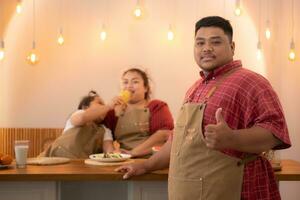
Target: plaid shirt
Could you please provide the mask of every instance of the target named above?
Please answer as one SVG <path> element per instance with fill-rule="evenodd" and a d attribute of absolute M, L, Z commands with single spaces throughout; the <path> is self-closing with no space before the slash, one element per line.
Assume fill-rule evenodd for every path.
<path fill-rule="evenodd" d="M 190 102 L 197 103 L 202 102 L 207 93 L 226 72 L 233 69 L 237 70 L 224 79 L 222 81 L 213 95 L 208 100 L 204 115 L 203 124 L 203 129 L 207 124 L 216 124 L 215 113 L 217 108 L 221 107 L 224 118 L 228 124 L 233 129 L 241 129 L 250 128 L 253 126 L 259 126 L 272 132 L 275 137 L 282 141 L 282 144 L 273 149 L 281 149 L 290 147 L 291 145 L 286 124 L 281 105 L 277 96 L 269 83 L 264 77 L 249 70 L 242 68 L 241 61 L 233 61 L 216 69 L 205 77 L 202 71 L 200 74 L 201 78 L 186 92 L 185 102 Z M 241 199 L 256 200 L 280 199 L 280 196 L 271 165 L 265 158 L 260 157 L 254 161 L 247 164 L 244 169 L 244 176 L 242 194 Z M 232 156 L 242 158 L 246 154 L 232 149 L 224 149 L 222 152 Z"/>

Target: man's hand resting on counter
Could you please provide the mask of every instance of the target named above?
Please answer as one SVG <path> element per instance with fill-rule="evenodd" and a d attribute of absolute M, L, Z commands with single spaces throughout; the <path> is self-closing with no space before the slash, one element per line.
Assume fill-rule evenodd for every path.
<path fill-rule="evenodd" d="M 123 175 L 123 179 L 127 179 L 133 176 L 141 175 L 146 173 L 147 171 L 145 166 L 144 163 L 134 163 L 136 164 L 131 164 L 122 166 L 115 169 L 115 171 L 121 172 L 126 174 Z"/>

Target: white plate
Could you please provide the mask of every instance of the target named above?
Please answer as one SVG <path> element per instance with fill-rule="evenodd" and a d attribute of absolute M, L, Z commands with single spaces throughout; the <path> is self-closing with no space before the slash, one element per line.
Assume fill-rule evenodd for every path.
<path fill-rule="evenodd" d="M 103 162 L 119 162 L 127 160 L 131 158 L 131 155 L 127 154 L 119 154 L 123 157 L 121 158 L 106 158 L 102 157 L 105 155 L 102 153 L 98 154 L 93 154 L 88 157 L 92 160 Z"/>
<path fill-rule="evenodd" d="M 27 160 L 27 164 L 32 165 L 49 165 L 62 164 L 70 162 L 70 159 L 69 158 L 59 157 L 37 157 L 35 158 L 28 158 Z"/>

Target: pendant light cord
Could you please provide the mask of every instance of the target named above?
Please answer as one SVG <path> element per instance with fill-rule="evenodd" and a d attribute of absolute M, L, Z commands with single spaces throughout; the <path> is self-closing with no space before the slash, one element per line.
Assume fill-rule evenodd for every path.
<path fill-rule="evenodd" d="M 35 21 L 35 0 L 33 0 L 33 5 L 32 3 L 33 7 L 33 16 L 32 14 L 33 22 L 33 26 L 32 24 L 33 28 L 33 34 L 32 32 L 33 36 L 33 42 L 32 46 L 33 44 L 32 48 L 35 49 L 36 45 L 35 42 L 36 44 L 35 37 L 36 26 Z"/>

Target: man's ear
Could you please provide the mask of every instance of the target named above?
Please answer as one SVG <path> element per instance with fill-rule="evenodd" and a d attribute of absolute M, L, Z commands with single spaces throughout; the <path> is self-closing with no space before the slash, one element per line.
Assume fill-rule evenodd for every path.
<path fill-rule="evenodd" d="M 231 43 L 231 48 L 233 56 L 235 52 L 235 42 L 233 40 Z"/>

